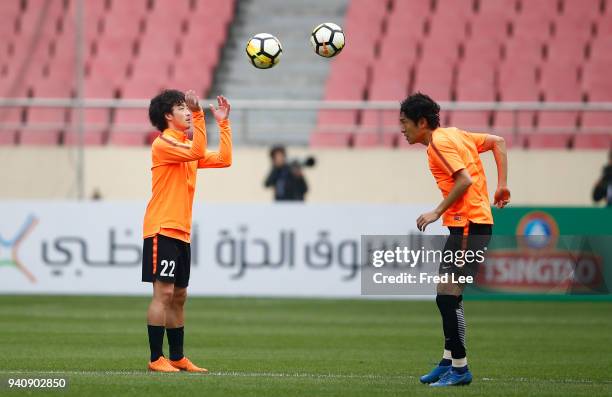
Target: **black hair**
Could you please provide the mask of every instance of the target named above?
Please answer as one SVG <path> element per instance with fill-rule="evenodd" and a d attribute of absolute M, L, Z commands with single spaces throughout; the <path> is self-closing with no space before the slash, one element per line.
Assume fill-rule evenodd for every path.
<path fill-rule="evenodd" d="M 411 95 L 404 100 L 401 104 L 401 111 L 405 117 L 411 120 L 416 124 L 422 117 L 426 120 L 429 128 L 434 129 L 440 127 L 440 116 L 439 118 L 440 106 L 435 101 L 428 96 L 419 92 Z"/>
<path fill-rule="evenodd" d="M 281 153 L 286 157 L 286 150 L 284 146 L 280 145 L 275 145 L 270 149 L 270 153 L 269 154 L 271 159 L 273 159 L 275 157 L 276 153 L 280 152 Z"/>
<path fill-rule="evenodd" d="M 172 114 L 172 109 L 175 105 L 179 105 L 185 102 L 185 94 L 180 91 L 171 89 L 173 90 L 164 90 L 151 100 L 149 108 L 149 117 L 150 121 L 159 131 L 163 132 L 168 126 L 165 116 L 167 114 Z"/>

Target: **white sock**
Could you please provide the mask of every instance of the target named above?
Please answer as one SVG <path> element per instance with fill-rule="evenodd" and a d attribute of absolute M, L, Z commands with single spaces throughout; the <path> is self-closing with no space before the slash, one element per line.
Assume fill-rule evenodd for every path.
<path fill-rule="evenodd" d="M 467 357 L 460 359 L 452 359 L 452 366 L 458 368 L 467 366 Z"/>
<path fill-rule="evenodd" d="M 449 350 L 444 349 L 443 352 L 443 359 L 447 359 L 452 360 L 452 358 L 451 351 Z"/>

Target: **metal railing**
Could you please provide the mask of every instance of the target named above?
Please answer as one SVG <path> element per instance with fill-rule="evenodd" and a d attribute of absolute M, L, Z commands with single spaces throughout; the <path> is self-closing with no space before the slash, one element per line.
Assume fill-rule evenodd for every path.
<path fill-rule="evenodd" d="M 314 122 L 278 125 L 272 120 L 268 123 L 254 123 L 252 119 L 255 114 L 265 111 L 299 112 L 316 112 L 320 110 L 369 111 L 376 111 L 378 123 L 366 127 L 355 123 L 349 124 L 332 124 L 324 126 L 325 131 L 357 133 L 366 132 L 376 132 L 381 135 L 390 128 L 398 129 L 394 126 L 385 125 L 382 113 L 393 111 L 399 112 L 399 102 L 393 101 L 328 101 L 306 100 L 230 100 L 233 109 L 232 120 L 238 128 L 234 130 L 237 143 L 253 144 L 267 143 L 266 134 L 271 134 L 275 141 L 279 138 L 273 134 L 275 129 L 281 128 L 292 131 L 294 136 L 303 138 L 294 141 L 305 143 L 314 126 Z M 0 98 L 0 129 L 28 129 L 33 131 L 55 129 L 79 132 L 79 109 L 143 109 L 143 122 L 138 124 L 112 123 L 110 119 L 102 125 L 95 125 L 96 128 L 108 127 L 120 131 L 140 131 L 153 130 L 148 121 L 145 110 L 149 107 L 149 99 L 83 99 L 82 103 L 78 99 L 42 98 Z M 513 123 L 507 132 L 517 134 L 528 131 L 519 125 L 519 113 L 524 112 L 555 111 L 594 112 L 612 112 L 612 102 L 585 103 L 577 102 L 440 102 L 442 110 L 448 112 L 472 112 L 477 111 L 500 112 L 511 112 Z M 39 108 L 55 108 L 70 109 L 75 114 L 70 123 L 51 123 L 5 122 L 3 114 L 6 108 L 34 109 Z M 578 130 L 574 125 L 555 130 L 562 132 L 570 132 Z M 590 132 L 610 132 L 611 128 L 589 128 Z M 204 108 L 213 100 L 201 100 Z M 83 131 L 92 125 L 82 125 Z M 472 126 L 460 126 L 466 128 Z"/>

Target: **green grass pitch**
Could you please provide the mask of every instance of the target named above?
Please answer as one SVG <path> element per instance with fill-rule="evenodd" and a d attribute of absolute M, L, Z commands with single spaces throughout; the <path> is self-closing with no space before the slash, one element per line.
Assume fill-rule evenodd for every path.
<path fill-rule="evenodd" d="M 468 357 L 475 381 L 470 386 L 441 390 L 419 384 L 418 376 L 431 368 L 441 355 L 442 341 L 440 319 L 434 302 L 362 300 L 261 299 L 247 298 L 192 298 L 187 302 L 186 353 L 195 363 L 209 368 L 210 374 L 153 374 L 146 371 L 148 356 L 145 315 L 149 299 L 138 297 L 1 296 L 0 378 L 2 395 L 154 396 L 195 395 L 210 396 L 377 396 L 410 395 L 527 396 L 535 395 L 612 396 L 612 302 L 466 301 Z M 40 392 L 8 389 L 6 384 L 9 377 L 68 377 L 68 390 Z"/>

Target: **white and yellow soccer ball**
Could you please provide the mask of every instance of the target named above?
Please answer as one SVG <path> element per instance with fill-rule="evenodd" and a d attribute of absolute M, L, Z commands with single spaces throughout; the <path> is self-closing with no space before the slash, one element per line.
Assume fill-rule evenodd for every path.
<path fill-rule="evenodd" d="M 273 67 L 278 64 L 282 53 L 282 46 L 279 40 L 273 35 L 266 33 L 260 33 L 253 36 L 247 43 L 246 48 L 246 52 L 253 66 L 259 69 L 268 69 Z"/>
<path fill-rule="evenodd" d="M 329 58 L 337 55 L 341 52 L 345 45 L 345 35 L 341 27 L 333 23 L 327 22 L 319 25 L 314 28 L 310 37 L 310 41 L 316 53 L 321 56 Z"/>

